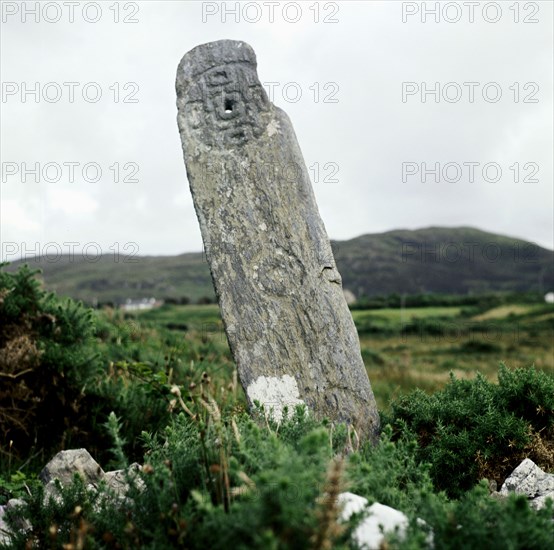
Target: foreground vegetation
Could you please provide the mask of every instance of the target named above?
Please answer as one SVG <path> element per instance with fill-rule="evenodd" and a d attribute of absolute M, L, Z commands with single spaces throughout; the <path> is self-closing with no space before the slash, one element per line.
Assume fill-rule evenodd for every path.
<path fill-rule="evenodd" d="M 355 522 L 339 526 L 334 495 L 345 489 L 404 511 L 412 521 L 406 541 L 389 541 L 393 548 L 421 548 L 432 527 L 436 548 L 550 548 L 554 534 L 552 506 L 535 513 L 521 496 L 499 501 L 489 497 L 489 481 L 498 484 L 527 456 L 547 471 L 554 471 L 554 366 L 551 362 L 552 307 L 536 304 L 503 305 L 484 310 L 450 306 L 404 310 L 385 309 L 352 312 L 361 337 L 362 351 L 382 412 L 383 434 L 377 447 L 356 444 L 345 428 L 313 420 L 302 407 L 288 413 L 288 419 L 279 425 L 267 420 L 260 409 L 252 418 L 248 413 L 215 306 L 170 306 L 128 317 L 115 310 L 93 311 L 44 293 L 28 269 L 14 274 L 0 273 L 0 503 L 24 495 L 29 505 L 16 513 L 31 520 L 32 530 L 15 536 L 8 547 L 67 548 L 346 548 Z M 37 473 L 58 449 L 86 447 L 106 471 L 140 461 L 146 489 L 131 488 L 131 498 L 124 506 L 87 491 L 79 482 L 63 490 L 63 500 L 44 505 Z M 493 318 L 496 330 L 494 339 L 483 329 Z M 518 340 L 503 339 L 518 325 Z M 455 330 L 456 323 L 469 323 L 472 330 Z M 508 366 L 496 367 L 502 358 Z"/>

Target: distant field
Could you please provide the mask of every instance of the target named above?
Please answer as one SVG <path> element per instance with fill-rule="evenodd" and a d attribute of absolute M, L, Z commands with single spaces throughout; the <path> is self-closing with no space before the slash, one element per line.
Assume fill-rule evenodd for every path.
<path fill-rule="evenodd" d="M 356 310 L 352 312 L 353 317 L 355 321 L 360 321 L 366 318 L 373 318 L 380 317 L 392 321 L 401 323 L 409 320 L 418 318 L 441 317 L 452 317 L 460 314 L 461 307 L 448 306 L 450 307 L 431 307 L 409 308 L 391 308 L 371 310 Z"/>
<path fill-rule="evenodd" d="M 165 325 L 172 325 L 185 324 L 190 329 L 200 330 L 210 323 L 221 323 L 221 317 L 219 311 L 219 306 L 217 305 L 188 305 L 184 306 L 172 305 L 164 305 L 159 308 L 146 311 L 139 314 L 141 320 L 149 321 Z"/>
<path fill-rule="evenodd" d="M 478 315 L 466 316 L 462 307 L 436 307 L 353 311 L 353 317 L 359 332 L 362 355 L 380 408 L 386 410 L 391 399 L 416 388 L 431 392 L 443 387 L 453 372 L 457 377 L 470 378 L 479 372 L 491 379 L 495 378 L 499 362 L 505 362 L 509 368 L 535 366 L 554 375 L 554 306 L 515 304 L 491 309 Z M 217 369 L 219 364 L 228 368 L 230 355 L 217 305 L 189 305 L 185 306 L 165 305 L 158 309 L 127 315 L 138 318 L 145 325 L 183 333 L 187 342 L 211 344 L 209 357 L 212 369 Z"/>
<path fill-rule="evenodd" d="M 472 319 L 479 321 L 494 319 L 502 319 L 512 315 L 523 315 L 542 308 L 542 306 L 531 305 L 509 304 L 510 305 L 505 305 L 494 308 L 486 312 L 476 316 Z"/>

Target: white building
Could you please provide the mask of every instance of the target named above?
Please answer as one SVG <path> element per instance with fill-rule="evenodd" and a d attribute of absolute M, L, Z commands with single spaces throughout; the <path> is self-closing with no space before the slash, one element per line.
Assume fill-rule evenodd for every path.
<path fill-rule="evenodd" d="M 153 298 L 145 298 L 138 300 L 127 299 L 125 303 L 120 305 L 120 309 L 127 311 L 133 311 L 146 310 L 161 306 L 162 302 L 157 300 Z"/>

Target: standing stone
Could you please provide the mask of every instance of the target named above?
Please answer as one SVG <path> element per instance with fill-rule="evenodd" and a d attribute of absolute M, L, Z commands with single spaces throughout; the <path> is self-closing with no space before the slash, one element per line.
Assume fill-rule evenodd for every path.
<path fill-rule="evenodd" d="M 184 56 L 178 68 L 176 86 L 179 127 L 188 177 L 227 337 L 250 407 L 257 401 L 279 421 L 286 405 L 291 411 L 296 404 L 305 404 L 317 418 L 326 418 L 353 426 L 360 437 L 377 440 L 379 419 L 375 401 L 360 352 L 358 336 L 343 294 L 341 279 L 336 267 L 328 237 L 318 211 L 308 173 L 292 126 L 287 114 L 270 102 L 257 76 L 255 53 L 249 45 L 241 41 L 221 40 L 196 47 Z"/>

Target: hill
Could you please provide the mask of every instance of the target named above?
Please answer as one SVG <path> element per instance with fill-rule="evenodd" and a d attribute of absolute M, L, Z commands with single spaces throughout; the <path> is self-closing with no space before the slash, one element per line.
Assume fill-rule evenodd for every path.
<path fill-rule="evenodd" d="M 338 267 L 343 279 L 343 287 L 351 291 L 358 297 L 365 295 L 436 293 L 461 294 L 510 291 L 534 291 L 545 292 L 554 289 L 554 252 L 522 240 L 466 227 L 456 228 L 432 227 L 416 230 L 396 230 L 383 233 L 365 235 L 349 240 L 332 242 Z M 46 289 L 90 303 L 123 302 L 127 299 L 155 298 L 180 300 L 186 297 L 193 302 L 214 296 L 208 265 L 204 253 L 187 253 L 175 256 L 148 256 L 135 258 L 131 261 L 109 255 L 99 256 L 92 261 L 79 256 L 62 256 L 53 261 L 43 258 L 20 260 L 10 265 L 9 270 L 16 269 L 23 262 L 42 270 Z"/>
<path fill-rule="evenodd" d="M 379 234 L 369 234 L 347 241 L 335 243 L 335 257 L 343 279 L 343 286 L 354 292 L 356 296 L 395 293 L 415 294 L 432 292 L 437 293 L 460 294 L 511 291 L 534 291 L 545 292 L 553 289 L 554 269 L 554 252 L 523 240 L 466 227 L 456 228 L 432 227 L 413 231 L 407 230 L 397 230 Z"/>

